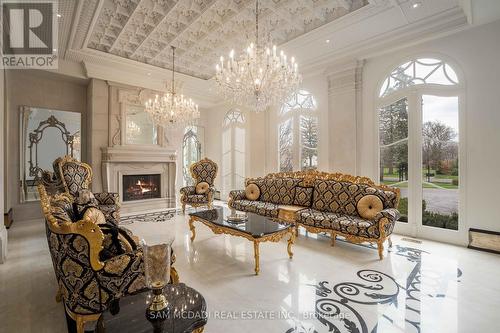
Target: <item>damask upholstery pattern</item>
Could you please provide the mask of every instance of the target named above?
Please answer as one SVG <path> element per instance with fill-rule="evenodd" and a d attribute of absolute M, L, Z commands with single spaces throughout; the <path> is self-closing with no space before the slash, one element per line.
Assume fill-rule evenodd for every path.
<path fill-rule="evenodd" d="M 322 228 L 326 231 L 332 230 L 341 232 L 347 234 L 367 238 L 379 238 L 379 229 L 377 223 L 363 219 L 359 217 L 350 215 L 321 211 L 313 209 L 305 209 L 298 212 L 297 215 L 300 223 L 317 228 Z"/>
<path fill-rule="evenodd" d="M 104 264 L 104 269 L 95 272 L 90 263 L 90 245 L 88 241 L 83 235 L 71 233 L 67 234 L 59 234 L 51 231 L 47 220 L 46 227 L 47 237 L 53 263 L 61 294 L 68 309 L 77 314 L 90 314 L 104 311 L 113 299 L 143 290 L 145 287 L 142 257 L 142 251 L 130 237 L 130 231 L 111 225 L 107 225 L 99 227 L 105 235 L 103 246 L 100 256 Z M 61 207 L 67 207 L 67 201 L 61 197 L 51 200 L 50 212 L 57 219 L 54 213 Z M 123 246 L 117 246 L 111 239 L 111 229 L 118 231 L 121 236 L 119 242 L 123 242 Z M 66 223 L 72 223 L 76 221 L 58 221 L 60 225 Z"/>
<path fill-rule="evenodd" d="M 265 216 L 273 218 L 277 218 L 279 211 L 279 206 L 276 204 L 268 202 L 247 200 L 248 199 L 242 199 L 240 200 L 234 201 L 231 207 L 237 210 L 247 212 L 254 213 Z"/>
<path fill-rule="evenodd" d="M 308 207 L 295 213 L 295 221 L 313 232 L 323 231 L 345 236 L 357 242 L 365 241 L 377 242 L 379 249 L 379 255 L 382 260 L 382 244 L 393 231 L 395 223 L 400 215 L 396 208 L 399 201 L 399 191 L 386 186 L 375 185 L 369 178 L 338 174 L 330 174 L 312 171 L 308 172 L 294 172 L 278 174 L 272 174 L 262 178 L 247 179 L 246 184 L 255 183 L 261 190 L 260 201 L 251 201 L 246 199 L 244 190 L 230 191 L 229 206 L 234 209 L 272 217 L 278 216 L 279 204 Z M 357 202 L 366 195 L 374 195 L 381 199 L 384 209 L 377 214 L 373 219 L 369 220 L 360 217 L 357 210 Z M 290 196 L 291 192 L 295 196 Z"/>
<path fill-rule="evenodd" d="M 301 180 L 289 178 L 267 178 L 262 181 L 257 183 L 259 187 L 261 192 L 260 201 L 270 202 L 276 204 L 288 205 L 292 205 L 295 197 L 295 193 L 296 187 Z"/>
<path fill-rule="evenodd" d="M 195 186 L 187 186 L 180 189 L 181 196 L 180 200 L 184 211 L 187 203 L 193 206 L 199 206 L 204 205 L 211 206 L 215 194 L 214 181 L 217 175 L 218 167 L 216 163 L 207 158 L 205 158 L 191 165 L 190 169 L 192 177 L 195 181 Z M 209 188 L 207 192 L 203 194 L 196 194 L 196 185 L 202 182 L 205 182 L 209 184 Z"/>
<path fill-rule="evenodd" d="M 48 188 L 49 183 L 59 183 L 60 181 L 62 187 L 61 192 L 68 192 L 73 198 L 77 198 L 80 191 L 88 191 L 93 194 L 97 202 L 97 206 L 104 214 L 107 220 L 112 223 L 118 224 L 120 220 L 120 210 L 119 197 L 118 193 L 110 193 L 106 192 L 98 193 L 94 193 L 90 192 L 89 188 L 92 178 L 92 170 L 90 166 L 75 159 L 69 156 L 64 156 L 56 159 L 53 163 L 54 173 L 51 180 L 48 179 L 49 172 L 45 172 L 47 181 L 44 181 L 44 185 Z"/>
<path fill-rule="evenodd" d="M 201 182 L 206 182 L 213 187 L 214 181 L 216 177 L 218 168 L 216 163 L 208 159 L 204 159 L 195 163 L 191 167 L 191 172 L 193 177 L 196 181 L 196 185 Z"/>
<path fill-rule="evenodd" d="M 381 199 L 385 208 L 393 208 L 396 206 L 397 196 L 394 192 L 380 190 L 364 184 L 356 184 L 348 182 L 341 182 L 333 180 L 316 180 L 314 184 L 313 203 L 312 208 L 323 211 L 359 216 L 356 207 L 359 200 L 366 195 L 376 195 Z"/>
<path fill-rule="evenodd" d="M 67 191 L 74 197 L 78 196 L 78 192 L 84 189 L 88 190 L 91 178 L 92 177 L 91 172 L 87 166 L 77 161 L 67 161 L 60 164 L 60 168 Z"/>
<path fill-rule="evenodd" d="M 311 206 L 313 195 L 313 187 L 307 187 L 297 186 L 295 189 L 295 195 L 293 203 L 295 205 L 309 207 Z"/>

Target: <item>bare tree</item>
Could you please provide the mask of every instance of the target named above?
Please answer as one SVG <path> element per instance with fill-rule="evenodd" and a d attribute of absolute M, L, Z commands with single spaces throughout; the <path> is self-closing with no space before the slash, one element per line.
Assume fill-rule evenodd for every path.
<path fill-rule="evenodd" d="M 430 170 L 439 166 L 439 162 L 447 155 L 451 155 L 453 158 L 454 153 L 450 152 L 450 150 L 457 149 L 458 145 L 452 141 L 457 135 L 453 128 L 439 121 L 429 121 L 423 124 L 422 134 L 423 136 L 423 162 L 427 167 L 427 181 L 430 182 L 431 175 Z"/>
<path fill-rule="evenodd" d="M 307 169 L 316 168 L 317 151 L 318 139 L 318 122 L 316 117 L 301 116 L 300 119 L 301 148 L 302 168 Z"/>
<path fill-rule="evenodd" d="M 292 125 L 291 121 L 286 121 L 279 126 L 279 151 L 280 167 L 280 171 L 284 172 L 293 171 L 293 167 L 292 162 L 293 158 L 292 151 L 292 142 L 293 138 L 292 134 Z"/>

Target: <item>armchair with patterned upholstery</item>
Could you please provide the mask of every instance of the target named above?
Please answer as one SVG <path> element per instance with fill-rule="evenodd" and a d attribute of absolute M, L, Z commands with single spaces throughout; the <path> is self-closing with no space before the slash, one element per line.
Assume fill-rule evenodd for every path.
<path fill-rule="evenodd" d="M 46 223 L 46 234 L 58 286 L 57 301 L 63 302 L 67 315 L 76 325 L 76 333 L 83 333 L 85 322 L 98 320 L 102 312 L 112 307 L 122 297 L 144 291 L 146 287 L 145 283 L 143 253 L 141 248 L 138 244 L 138 238 L 126 229 L 103 221 L 105 215 L 94 207 L 88 208 L 81 219 L 76 219 L 72 204 L 73 199 L 70 194 L 65 192 L 49 195 L 44 185 L 39 183 L 38 190 L 40 195 L 42 208 Z M 175 268 L 171 266 L 171 283 L 178 283 L 179 279 Z M 113 241 L 113 234 L 118 234 L 118 243 Z M 176 256 L 172 255 L 172 264 Z"/>
<path fill-rule="evenodd" d="M 182 206 L 183 213 L 185 213 L 185 206 L 188 204 L 193 207 L 207 206 L 210 209 L 212 205 L 215 192 L 214 181 L 217 175 L 218 168 L 217 164 L 208 158 L 204 158 L 190 166 L 190 172 L 192 177 L 195 182 L 194 186 L 187 186 L 180 189 L 181 197 L 180 199 Z"/>
<path fill-rule="evenodd" d="M 89 187 L 92 180 L 92 169 L 88 164 L 81 162 L 69 156 L 65 156 L 57 159 L 53 162 L 54 173 L 53 177 L 58 180 L 59 180 L 62 191 L 67 193 L 74 198 L 78 197 L 79 193 L 83 190 L 89 190 Z M 97 208 L 103 212 L 107 220 L 115 224 L 119 224 L 120 218 L 119 212 L 120 206 L 118 193 L 100 192 L 102 193 L 93 193 L 97 202 L 96 204 Z"/>

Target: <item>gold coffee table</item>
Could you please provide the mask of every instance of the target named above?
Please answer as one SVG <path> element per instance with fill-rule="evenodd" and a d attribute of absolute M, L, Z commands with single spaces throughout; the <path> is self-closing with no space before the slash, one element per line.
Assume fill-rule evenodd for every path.
<path fill-rule="evenodd" d="M 247 213 L 248 218 L 240 223 L 229 222 L 227 218 L 231 213 L 230 209 L 221 207 L 217 207 L 213 209 L 190 213 L 189 226 L 192 233 L 191 241 L 194 241 L 196 235 L 195 231 L 194 222 L 198 221 L 209 227 L 215 234 L 226 234 L 245 238 L 254 243 L 255 273 L 257 276 L 260 270 L 259 259 L 260 258 L 259 247 L 260 243 L 269 241 L 276 242 L 280 241 L 285 235 L 289 235 L 287 250 L 290 259 L 293 257 L 292 246 L 295 240 L 295 233 L 293 224 L 283 222 L 266 217 L 251 213 Z"/>

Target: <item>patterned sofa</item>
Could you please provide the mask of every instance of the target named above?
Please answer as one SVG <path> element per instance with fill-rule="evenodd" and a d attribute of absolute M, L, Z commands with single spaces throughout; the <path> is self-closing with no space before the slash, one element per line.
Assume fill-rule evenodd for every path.
<path fill-rule="evenodd" d="M 383 259 L 383 244 L 387 239 L 392 247 L 390 236 L 396 222 L 400 215 L 397 209 L 399 202 L 400 194 L 399 189 L 383 185 L 376 185 L 367 177 L 358 177 L 337 173 L 327 173 L 315 171 L 301 171 L 295 172 L 270 174 L 265 177 L 246 179 L 246 190 L 230 191 L 228 206 L 233 209 L 286 220 L 295 223 L 296 227 L 301 226 L 310 232 L 326 232 L 331 234 L 333 247 L 337 236 L 343 236 L 347 240 L 354 243 L 368 242 L 377 244 L 380 259 Z M 258 187 L 257 194 L 250 192 L 255 186 L 250 184 L 254 184 Z"/>

